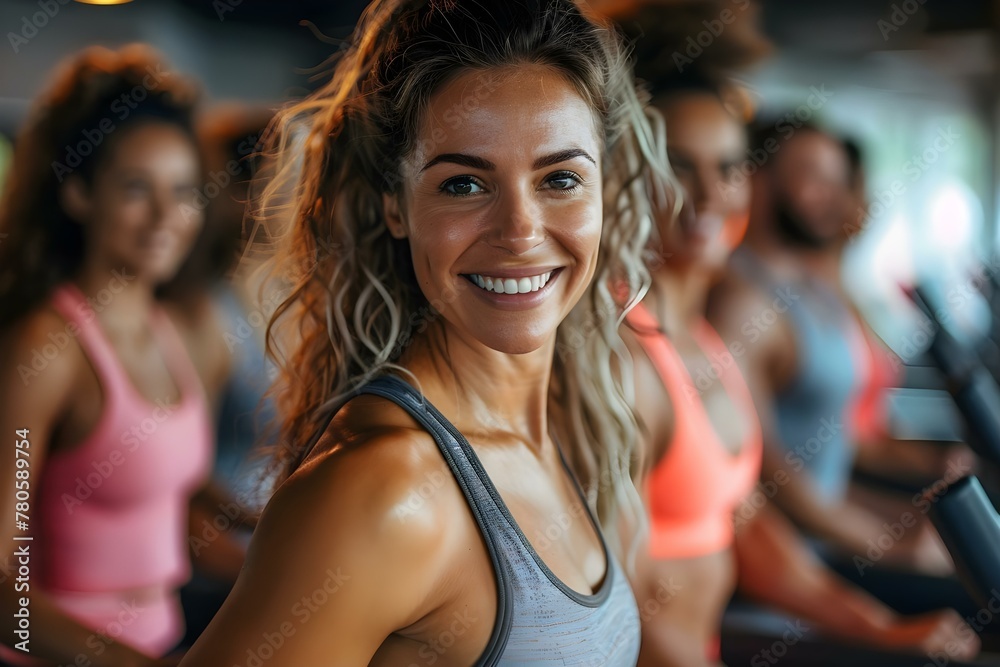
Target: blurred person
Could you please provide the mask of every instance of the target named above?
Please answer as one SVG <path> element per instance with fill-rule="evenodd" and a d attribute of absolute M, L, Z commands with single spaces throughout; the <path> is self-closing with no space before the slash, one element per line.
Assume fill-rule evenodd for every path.
<path fill-rule="evenodd" d="M 658 215 L 649 293 L 627 316 L 629 348 L 635 361 L 636 409 L 643 436 L 642 489 L 650 517 L 649 541 L 638 560 L 633 586 L 641 612 L 643 636 L 639 665 L 694 667 L 718 663 L 723 612 L 737 586 L 753 599 L 814 623 L 825 634 L 891 649 L 929 652 L 955 646 L 954 656 L 973 656 L 979 647 L 976 635 L 958 636 L 959 618 L 952 610 L 907 619 L 838 576 L 811 553 L 797 531 L 773 507 L 752 505 L 752 516 L 733 515 L 745 507 L 758 482 L 763 444 L 753 401 L 736 361 L 742 350 L 725 344 L 704 316 L 710 286 L 723 274 L 729 254 L 738 245 L 746 229 L 751 187 L 737 172 L 746 152 L 746 129 L 726 106 L 726 86 L 697 71 L 661 78 L 658 63 L 639 60 L 636 75 L 652 84 L 653 104 L 666 118 L 667 153 L 685 197 L 677 222 L 666 211 Z"/>
<path fill-rule="evenodd" d="M 863 498 L 876 512 L 888 504 L 895 516 L 905 509 L 912 494 L 946 476 L 953 482 L 961 472 L 971 472 L 976 462 L 971 451 L 962 443 L 946 443 L 896 438 L 892 436 L 887 411 L 887 390 L 900 385 L 902 362 L 870 327 L 854 300 L 845 288 L 841 273 L 845 254 L 850 243 L 864 228 L 868 209 L 863 156 L 860 146 L 852 139 L 840 139 L 848 164 L 848 186 L 844 195 L 842 233 L 816 252 L 802 255 L 803 267 L 822 281 L 840 300 L 850 314 L 861 333 L 860 344 L 854 351 L 856 367 L 863 380 L 853 406 L 849 411 L 850 436 L 857 445 L 856 468 L 910 491 L 902 502 L 893 503 L 882 494 L 875 496 L 852 485 L 851 492 L 864 493 Z"/>
<path fill-rule="evenodd" d="M 176 305 L 176 310 L 192 319 L 191 328 L 196 330 L 198 321 L 214 320 L 219 326 L 204 333 L 223 338 L 227 359 L 216 434 L 215 477 L 228 492 L 248 502 L 252 501 L 259 479 L 252 451 L 265 424 L 273 419 L 273 409 L 265 396 L 271 380 L 271 369 L 264 354 L 264 328 L 274 304 L 260 303 L 242 262 L 248 235 L 244 232 L 250 181 L 255 177 L 265 128 L 273 115 L 270 110 L 231 105 L 205 112 L 197 123 L 205 157 L 206 183 L 214 184 L 200 191 L 198 205 L 204 211 L 205 223 L 194 249 L 173 279 L 159 290 L 163 298 Z"/>
<path fill-rule="evenodd" d="M 195 506 L 192 518 L 194 536 L 211 524 L 221 508 L 235 508 L 224 524 L 235 534 L 232 540 L 193 539 L 193 545 L 204 563 L 241 562 L 264 492 L 262 458 L 257 453 L 266 446 L 264 425 L 273 418 L 273 408 L 265 395 L 271 380 L 270 367 L 265 358 L 263 329 L 268 314 L 266 304 L 254 303 L 253 289 L 236 266 L 244 250 L 244 220 L 250 181 L 254 177 L 263 131 L 273 114 L 267 110 L 228 105 L 203 113 L 198 122 L 198 135 L 205 155 L 206 185 L 199 191 L 196 204 L 204 213 L 205 221 L 193 250 L 172 280 L 159 288 L 159 294 L 184 319 L 186 328 L 203 338 L 194 347 L 223 353 L 223 363 L 217 364 L 226 377 L 217 382 L 221 387 L 214 437 L 216 444 L 213 468 L 214 504 Z M 180 591 L 186 622 L 184 645 L 193 644 L 223 603 L 236 579 L 230 568 L 196 568 L 193 577 Z M 225 344 L 221 351 L 213 343 L 220 340 Z"/>
<path fill-rule="evenodd" d="M 2 655 L 11 664 L 38 664 L 37 660 L 122 667 L 176 664 L 178 657 L 159 659 L 179 643 L 185 626 L 176 590 L 190 575 L 188 540 L 191 502 L 206 493 L 212 454 L 211 419 L 222 373 L 221 340 L 192 333 L 154 297 L 156 288 L 174 275 L 198 235 L 203 217 L 193 202 L 203 174 L 193 126 L 196 86 L 166 68 L 158 54 L 139 44 L 116 50 L 94 47 L 68 59 L 36 102 L 18 140 L 0 212 L 0 230 L 8 235 L 0 246 L 0 354 L 4 370 L 0 424 L 9 432 L 17 432 L 23 458 L 5 457 L 1 465 L 7 574 L 0 588 L 4 645 L 14 646 L 20 641 L 10 620 L 27 599 L 30 611 L 30 641 Z M 30 550 L 30 581 L 20 583 L 11 575 L 23 561 L 21 548 Z M 29 507 L 27 524 L 15 525 L 15 507 Z M 234 576 L 240 560 L 216 565 Z M 195 339 L 209 340 L 212 350 L 187 345 Z M 33 537 L 31 543 L 13 541 L 19 534 Z"/>
<path fill-rule="evenodd" d="M 742 360 L 764 432 L 765 449 L 763 479 L 773 479 L 779 472 L 789 479 L 774 499 L 791 518 L 819 540 L 815 545 L 827 554 L 852 559 L 863 572 L 868 565 L 897 567 L 934 574 L 948 573 L 952 564 L 926 519 L 910 513 L 914 525 L 898 530 L 883 516 L 851 500 L 848 495 L 857 452 L 853 421 L 855 407 L 869 374 L 863 352 L 867 345 L 858 319 L 836 290 L 809 267 L 844 234 L 845 208 L 855 202 L 848 197 L 849 161 L 841 142 L 812 126 L 777 123 L 758 134 L 753 151 L 766 157 L 752 176 L 753 195 L 747 239 L 730 260 L 731 271 L 713 292 L 709 307 L 709 318 L 729 344 L 739 342 L 746 348 Z M 955 461 L 932 455 L 930 463 L 918 456 L 917 473 L 938 478 L 949 475 Z M 892 548 L 874 550 L 872 545 L 889 533 Z"/>
<path fill-rule="evenodd" d="M 651 223 L 643 177 L 657 180 L 666 197 L 670 178 L 636 93 L 617 31 L 571 0 L 521 0 L 505 3 L 429 3 L 418 0 L 377 0 L 369 6 L 326 83 L 315 95 L 280 113 L 274 133 L 279 170 L 268 194 L 287 192 L 289 178 L 296 184 L 288 243 L 274 262 L 293 286 L 271 322 L 269 341 L 281 366 L 278 458 L 283 481 L 263 512 L 234 592 L 182 663 L 187 667 L 229 665 L 255 655 L 263 636 L 285 627 L 272 661 L 277 665 L 471 665 L 635 664 L 640 639 L 637 608 L 627 580 L 569 466 L 578 463 L 598 514 L 611 532 L 620 513 L 641 521 L 641 505 L 628 473 L 636 438 L 623 387 L 610 373 L 610 362 L 621 347 L 610 284 L 617 280 L 636 295 L 645 278 L 641 257 Z"/>

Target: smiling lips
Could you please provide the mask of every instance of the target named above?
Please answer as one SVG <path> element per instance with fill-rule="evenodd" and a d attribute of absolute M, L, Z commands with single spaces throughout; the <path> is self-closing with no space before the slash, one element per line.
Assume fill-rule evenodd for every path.
<path fill-rule="evenodd" d="M 499 294 L 511 294 L 536 292 L 545 286 L 554 271 L 548 271 L 538 275 L 515 278 L 504 278 L 484 276 L 479 274 L 470 274 L 468 277 L 474 284 L 487 291 Z"/>

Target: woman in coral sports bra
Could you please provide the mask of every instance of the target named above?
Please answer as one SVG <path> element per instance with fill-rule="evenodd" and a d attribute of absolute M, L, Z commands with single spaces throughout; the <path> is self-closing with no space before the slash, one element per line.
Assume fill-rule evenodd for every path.
<path fill-rule="evenodd" d="M 141 46 L 113 50 L 93 48 L 69 61 L 37 103 L 19 139 L 0 217 L 0 228 L 7 236 L 0 247 L 0 328 L 3 338 L 0 425 L 5 436 L 0 464 L 0 512 L 6 573 L 27 564 L 28 577 L 5 576 L 1 585 L 3 664 L 85 664 L 117 667 L 177 664 L 161 658 L 181 640 L 184 625 L 176 589 L 189 578 L 188 526 L 190 500 L 208 482 L 212 450 L 209 401 L 217 368 L 210 353 L 193 364 L 186 345 L 190 332 L 176 329 L 153 295 L 155 287 L 173 276 L 194 242 L 203 221 L 194 196 L 202 181 L 199 153 L 191 125 L 195 92 L 189 83 L 162 69 L 161 59 Z M 15 525 L 15 489 L 28 492 L 27 525 Z M 25 607 L 30 617 L 30 635 L 17 633 L 14 618 Z"/>
<path fill-rule="evenodd" d="M 647 73 L 654 95 L 653 103 L 666 117 L 669 159 L 686 197 L 677 221 L 664 214 L 658 222 L 659 241 L 650 269 L 653 284 L 643 301 L 626 315 L 627 343 L 634 360 L 635 408 L 644 436 L 641 484 L 649 518 L 648 544 L 640 550 L 633 586 L 644 631 L 639 666 L 703 667 L 720 664 L 719 634 L 723 611 L 737 586 L 750 597 L 776 607 L 844 639 L 909 650 L 941 650 L 951 641 L 965 656 L 976 652 L 977 640 L 957 638 L 958 616 L 950 612 L 907 619 L 835 575 L 811 554 L 791 524 L 768 505 L 749 498 L 765 492 L 756 489 L 762 456 L 761 429 L 740 364 L 742 341 L 724 342 L 703 317 L 710 288 L 745 231 L 750 194 L 748 181 L 738 173 L 746 157 L 745 128 L 726 108 L 727 90 L 704 75 L 691 74 L 665 82 Z M 644 75 L 641 59 L 636 72 Z"/>

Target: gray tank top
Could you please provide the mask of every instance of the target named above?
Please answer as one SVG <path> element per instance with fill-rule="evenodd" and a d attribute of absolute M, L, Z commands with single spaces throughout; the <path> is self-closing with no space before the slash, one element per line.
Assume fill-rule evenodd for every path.
<path fill-rule="evenodd" d="M 599 590 L 591 595 L 583 595 L 569 588 L 550 571 L 519 528 L 469 443 L 446 418 L 411 385 L 396 376 L 381 376 L 360 389 L 358 394 L 373 394 L 387 399 L 403 408 L 433 437 L 467 500 L 487 546 L 498 584 L 496 619 L 490 640 L 475 666 L 525 666 L 634 667 L 637 662 L 640 642 L 640 627 L 637 605 L 627 581 L 606 544 L 600 529 L 588 507 L 588 515 L 600 538 L 607 565 L 605 577 Z M 573 481 L 582 502 L 587 507 L 583 494 L 560 451 L 563 467 Z"/>
<path fill-rule="evenodd" d="M 738 249 L 733 257 L 734 267 L 758 286 L 774 294 L 786 304 L 790 323 L 795 331 L 798 361 L 796 373 L 790 384 L 775 396 L 776 429 L 785 448 L 784 463 L 790 472 L 809 471 L 823 500 L 830 503 L 841 501 L 847 493 L 855 457 L 855 448 L 850 436 L 849 409 L 859 390 L 863 379 L 853 347 L 860 332 L 853 315 L 832 290 L 813 279 L 789 283 L 779 281 L 757 255 L 744 246 Z"/>

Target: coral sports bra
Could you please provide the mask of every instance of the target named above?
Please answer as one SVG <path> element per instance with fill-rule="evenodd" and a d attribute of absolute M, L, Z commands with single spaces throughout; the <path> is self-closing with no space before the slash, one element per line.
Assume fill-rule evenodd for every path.
<path fill-rule="evenodd" d="M 643 490 L 650 517 L 650 556 L 657 559 L 689 558 L 707 555 L 729 548 L 734 538 L 733 514 L 738 505 L 753 489 L 759 477 L 762 455 L 762 434 L 750 393 L 732 355 L 715 330 L 703 319 L 694 330 L 695 340 L 708 357 L 719 360 L 719 378 L 738 411 L 733 417 L 749 424 L 749 430 L 738 453 L 731 453 L 720 439 L 710 420 L 700 396 L 683 360 L 646 307 L 640 303 L 628 313 L 627 319 L 648 357 L 654 365 L 675 407 L 675 422 L 673 436 L 662 457 L 647 477 Z"/>

